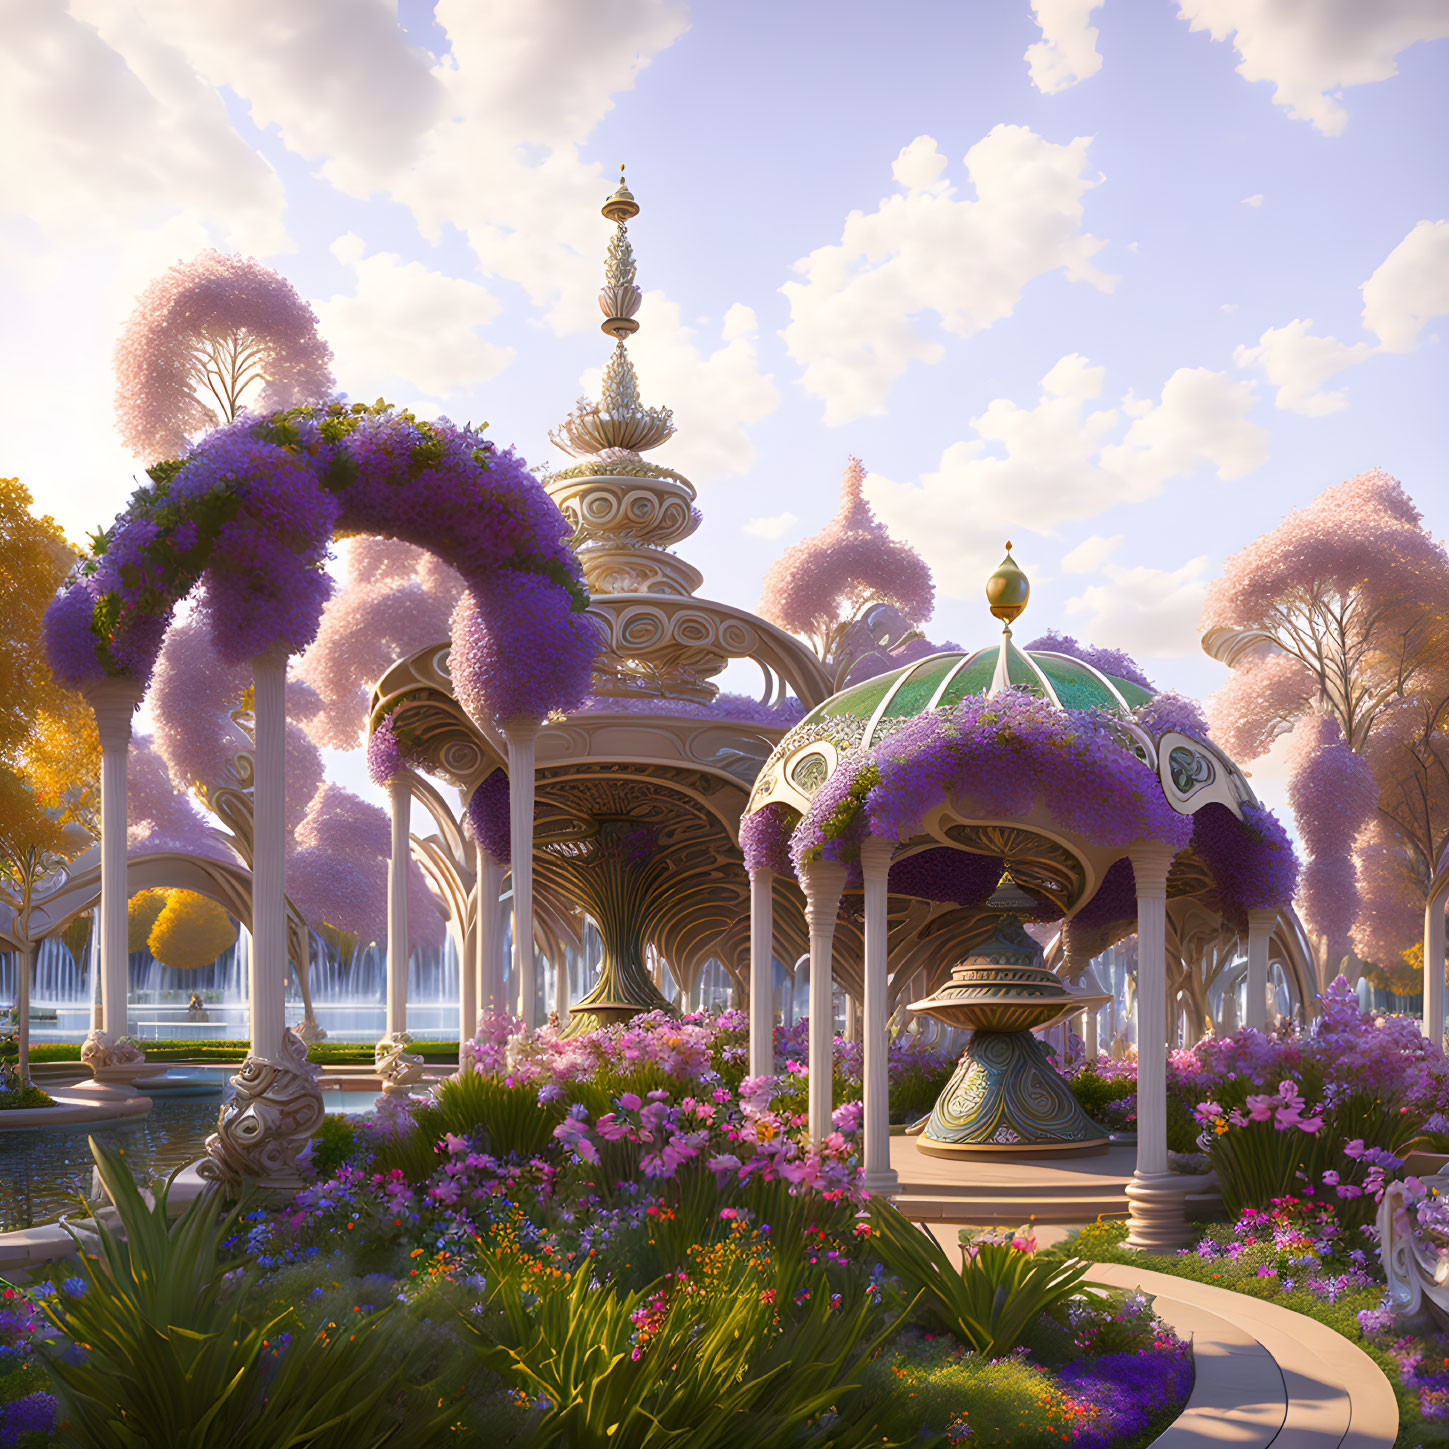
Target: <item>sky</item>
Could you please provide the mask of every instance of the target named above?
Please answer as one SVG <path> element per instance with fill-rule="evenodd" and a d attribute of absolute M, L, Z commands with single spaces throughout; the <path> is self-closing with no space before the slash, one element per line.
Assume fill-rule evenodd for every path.
<path fill-rule="evenodd" d="M 286 275 L 316 310 L 345 393 L 479 423 L 542 470 L 566 462 L 546 439 L 608 355 L 596 298 L 610 226 L 598 213 L 623 161 L 642 214 L 629 225 L 645 300 L 631 347 L 645 403 L 672 407 L 679 433 L 651 457 L 694 480 L 705 522 L 678 550 L 705 572 L 702 595 L 753 608 L 769 563 L 832 514 L 846 457 L 860 456 L 876 513 L 934 567 L 939 602 L 926 634 L 975 648 L 995 634 L 981 590 L 1008 537 L 1034 588 L 1022 638 L 1053 628 L 1134 653 L 1157 683 L 1202 697 L 1225 675 L 1196 644 L 1201 595 L 1228 555 L 1327 487 L 1377 465 L 1399 478 L 1441 536 L 1449 506 L 1444 316 L 1449 306 L 1449 0 L 914 0 L 892 7 L 856 0 L 213 0 L 0 0 L 0 476 L 17 475 L 78 541 L 122 509 L 139 473 L 113 430 L 112 348 L 137 294 L 157 273 L 208 246 L 252 255 Z"/>

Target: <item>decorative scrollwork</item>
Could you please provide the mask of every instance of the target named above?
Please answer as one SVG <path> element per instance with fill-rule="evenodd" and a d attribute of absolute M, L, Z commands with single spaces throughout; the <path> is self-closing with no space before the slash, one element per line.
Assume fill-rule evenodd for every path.
<path fill-rule="evenodd" d="M 250 1055 L 230 1081 L 235 1094 L 220 1110 L 216 1132 L 206 1140 L 206 1157 L 196 1169 L 203 1179 L 235 1187 L 247 1181 L 267 1189 L 294 1190 L 304 1183 L 297 1161 L 326 1115 L 317 1079 L 321 1072 L 306 1061 L 306 1046 L 290 1029 L 283 1033 L 282 1051 L 278 1059 Z"/>

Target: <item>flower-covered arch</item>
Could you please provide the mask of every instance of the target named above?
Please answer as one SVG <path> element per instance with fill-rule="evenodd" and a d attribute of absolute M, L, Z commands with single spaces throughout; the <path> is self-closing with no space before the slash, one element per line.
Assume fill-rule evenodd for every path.
<path fill-rule="evenodd" d="M 500 725 L 508 738 L 511 772 L 518 780 L 511 823 L 515 837 L 526 842 L 532 823 L 532 737 L 548 712 L 577 705 L 587 693 L 598 645 L 567 522 L 516 454 L 446 420 L 428 424 L 390 406 L 330 403 L 239 419 L 207 436 L 183 459 L 157 464 L 115 524 L 94 536 L 92 552 L 46 611 L 46 644 L 58 678 L 86 691 L 96 712 L 102 745 L 102 994 L 107 1033 L 124 1032 L 126 1009 L 126 758 L 132 711 L 143 696 L 177 605 L 200 585 L 198 612 L 223 660 L 252 666 L 255 726 L 253 893 L 255 952 L 251 986 L 252 1055 L 237 1080 L 263 1083 L 272 1129 L 259 1133 L 246 1121 L 252 1092 L 241 1092 L 208 1144 L 210 1176 L 292 1186 L 295 1156 L 322 1107 L 300 1042 L 285 1029 L 283 985 L 288 957 L 286 918 L 286 659 L 313 640 L 332 584 L 325 567 L 330 542 L 339 535 L 372 534 L 425 548 L 456 570 L 466 587 L 452 662 L 459 697 L 481 725 Z M 394 782 L 389 900 L 389 1033 L 397 1033 L 406 970 L 409 783 Z M 514 904 L 523 941 L 532 941 L 531 877 L 527 866 L 515 872 Z"/>
<path fill-rule="evenodd" d="M 332 403 L 240 420 L 209 434 L 186 459 L 156 465 L 115 524 L 94 536 L 92 555 L 57 597 L 46 618 L 47 643 L 55 672 L 68 685 L 83 688 L 109 675 L 147 682 L 174 609 L 201 582 L 200 609 L 224 658 L 239 662 L 278 647 L 296 653 L 312 640 L 332 585 L 324 567 L 333 537 L 364 532 L 426 547 L 456 569 L 469 590 L 468 633 L 473 647 L 457 650 L 460 693 L 471 708 L 493 720 L 543 717 L 549 710 L 576 705 L 586 693 L 598 642 L 584 612 L 588 598 L 563 515 L 511 449 L 501 449 L 470 427 L 424 422 L 387 406 Z"/>

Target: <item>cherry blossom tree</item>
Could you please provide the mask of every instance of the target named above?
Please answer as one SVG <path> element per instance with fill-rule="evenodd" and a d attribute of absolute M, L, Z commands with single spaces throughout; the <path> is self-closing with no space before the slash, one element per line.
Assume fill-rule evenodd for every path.
<path fill-rule="evenodd" d="M 910 661 L 900 650 L 919 639 L 913 628 L 928 618 L 935 602 L 931 570 L 911 547 L 891 537 L 883 524 L 876 520 L 862 490 L 866 471 L 859 458 L 850 457 L 843 477 L 839 510 L 824 529 L 786 550 L 766 574 L 760 612 L 767 620 L 806 639 L 826 664 L 835 664 L 838 687 L 865 653 L 877 651 L 892 655 L 889 667 Z"/>
<path fill-rule="evenodd" d="M 1308 861 L 1299 880 L 1298 903 L 1306 927 L 1318 936 L 1324 961 L 1332 970 L 1345 956 L 1361 902 L 1353 853 L 1355 839 L 1375 815 L 1379 791 L 1369 764 L 1345 745 L 1338 722 L 1323 713 L 1305 715 L 1294 728 L 1290 742 L 1288 795 Z"/>
<path fill-rule="evenodd" d="M 391 540 L 363 536 L 346 542 L 341 549 L 342 584 L 325 606 L 317 636 L 295 667 L 296 677 L 316 690 L 318 707 L 303 724 L 313 741 L 325 747 L 351 750 L 359 745 L 367 718 L 369 691 L 380 675 L 397 660 L 449 638 L 451 615 L 464 590 L 459 574 L 429 551 Z"/>
<path fill-rule="evenodd" d="M 115 354 L 117 424 L 123 443 L 147 464 L 182 456 L 189 439 L 231 420 L 248 404 L 263 412 L 322 399 L 332 391 L 331 350 L 318 334 L 316 316 L 286 279 L 253 260 L 208 250 L 167 270 L 142 292 L 122 331 Z"/>
<path fill-rule="evenodd" d="M 1227 561 L 1223 575 L 1208 590 L 1202 617 L 1204 649 L 1233 667 L 1233 677 L 1208 703 L 1215 736 L 1245 763 L 1265 753 L 1276 738 L 1293 731 L 1291 793 L 1301 835 L 1314 859 L 1304 877 L 1302 900 L 1331 952 L 1349 927 L 1356 950 L 1382 965 L 1396 960 L 1422 926 L 1410 927 L 1402 901 L 1417 899 L 1420 914 L 1433 867 L 1449 834 L 1449 553 L 1424 529 L 1421 515 L 1396 479 L 1376 468 L 1327 491 Z M 1345 749 L 1362 758 L 1374 781 L 1376 819 L 1352 825 L 1364 807 L 1367 783 L 1339 752 Z"/>
<path fill-rule="evenodd" d="M 1302 707 L 1290 714 L 1285 707 L 1289 667 L 1280 663 L 1278 684 L 1234 697 L 1235 717 L 1218 720 L 1224 701 L 1211 704 L 1215 733 L 1225 739 L 1240 730 L 1265 729 L 1262 717 L 1244 718 L 1256 698 L 1281 715 L 1271 727 L 1285 733 L 1297 715 L 1313 707 L 1337 720 L 1348 747 L 1360 752 L 1380 712 L 1393 701 L 1412 694 L 1433 665 L 1443 617 L 1449 614 L 1449 555 L 1422 527 L 1422 517 L 1398 481 L 1376 468 L 1329 490 L 1226 561 L 1223 575 L 1208 588 L 1201 619 L 1205 649 L 1237 668 L 1253 672 L 1275 657 L 1296 661 L 1309 680 Z"/>

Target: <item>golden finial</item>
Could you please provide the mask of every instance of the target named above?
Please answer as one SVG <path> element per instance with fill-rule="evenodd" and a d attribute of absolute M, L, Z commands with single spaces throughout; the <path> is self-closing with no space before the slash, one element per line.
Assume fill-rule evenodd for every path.
<path fill-rule="evenodd" d="M 621 162 L 619 186 L 615 193 L 607 199 L 602 208 L 602 214 L 606 219 L 618 223 L 627 221 L 637 215 L 640 209 L 626 183 L 624 175 L 625 166 Z"/>
<path fill-rule="evenodd" d="M 991 613 L 1009 626 L 1024 610 L 1028 603 L 1030 592 L 1029 581 L 1011 556 L 1012 543 L 1009 539 L 1006 544 L 1006 555 L 998 569 L 987 581 L 986 593 Z"/>

